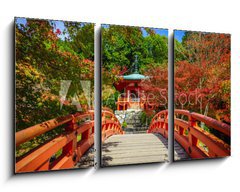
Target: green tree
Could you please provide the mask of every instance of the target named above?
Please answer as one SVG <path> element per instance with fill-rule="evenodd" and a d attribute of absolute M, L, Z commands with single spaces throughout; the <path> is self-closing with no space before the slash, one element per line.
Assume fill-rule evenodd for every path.
<path fill-rule="evenodd" d="M 76 23 L 77 27 L 73 29 L 77 32 L 73 34 L 66 27 L 64 31 L 55 28 L 52 21 L 27 19 L 26 25 L 16 22 L 16 131 L 18 131 L 53 118 L 71 113 L 76 113 L 77 109 L 76 106 L 71 105 L 71 101 L 77 95 L 78 100 L 83 107 L 84 111 L 87 104 L 87 97 L 84 95 L 80 80 L 87 80 L 92 82 L 91 91 L 93 93 L 94 66 L 93 59 L 92 61 L 94 50 L 92 45 L 93 43 L 93 24 L 86 24 L 80 25 Z M 38 137 L 18 149 L 17 150 L 20 155 L 25 146 L 28 150 L 33 147 L 56 135 L 56 133 L 61 132 L 61 127 L 57 130 L 54 130 L 47 133 L 40 137 Z M 71 85 L 66 96 L 71 100 L 68 102 L 64 103 L 62 109 L 60 109 L 60 98 L 59 93 L 61 89 L 61 80 L 71 80 Z M 80 51 L 75 49 L 79 41 L 78 40 L 81 35 L 81 40 L 84 39 L 81 44 L 82 46 Z M 65 33 L 68 38 L 62 40 L 59 36 L 61 33 Z M 92 36 L 92 38 L 89 37 L 83 38 L 84 35 Z M 85 48 L 83 44 L 89 44 L 85 46 Z M 89 50 L 89 54 L 85 53 Z"/>

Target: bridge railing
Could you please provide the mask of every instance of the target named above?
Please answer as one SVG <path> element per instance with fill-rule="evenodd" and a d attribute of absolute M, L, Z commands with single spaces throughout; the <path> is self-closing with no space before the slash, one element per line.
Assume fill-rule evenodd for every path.
<path fill-rule="evenodd" d="M 226 137 L 230 137 L 230 126 L 215 119 L 194 112 L 190 112 L 185 110 L 175 110 L 174 130 L 174 134 L 175 138 L 192 158 L 200 158 L 198 159 L 209 157 L 209 158 L 230 156 L 230 146 L 222 140 L 213 134 L 206 131 L 198 125 L 203 122 L 208 128 L 216 130 L 221 133 Z M 178 117 L 181 116 L 181 118 Z"/>
<path fill-rule="evenodd" d="M 102 107 L 103 112 L 104 111 L 108 111 L 112 113 L 114 113 L 114 111 L 108 107 Z"/>
<path fill-rule="evenodd" d="M 199 123 L 204 123 L 208 128 L 216 130 L 222 134 L 226 137 L 230 137 L 230 126 L 224 123 L 218 121 L 214 119 L 203 115 L 185 110 L 179 110 L 177 109 L 173 112 L 175 113 L 174 124 L 174 135 L 175 139 L 185 150 L 191 158 L 196 158 L 200 159 L 203 158 L 224 157 L 230 155 L 230 146 L 222 140 L 213 134 L 206 131 L 199 126 Z M 154 116 L 148 129 L 148 133 L 159 133 L 166 137 L 167 139 L 168 135 L 168 112 L 169 111 L 165 110 L 158 113 Z"/>
<path fill-rule="evenodd" d="M 21 157 L 17 158 L 16 163 L 15 170 L 17 173 L 22 172 L 44 171 L 49 170 L 53 170 L 73 168 L 79 160 L 84 153 L 93 145 L 94 139 L 94 113 L 92 109 L 86 113 L 80 114 L 68 115 L 64 117 L 59 117 L 28 128 L 17 132 L 16 135 L 16 145 L 17 147 L 22 144 L 29 141 L 34 138 L 59 127 L 64 127 L 64 132 L 58 135 L 52 139 L 37 147 L 31 150 L 27 153 Z M 60 151 L 60 156 L 56 157 L 56 153 Z"/>
<path fill-rule="evenodd" d="M 116 117 L 112 111 L 108 110 L 107 111 L 105 107 L 105 111 L 103 108 L 102 113 L 102 141 L 106 140 L 109 137 L 115 134 L 124 134 L 124 130 L 123 132 L 121 125 L 119 121 Z"/>
<path fill-rule="evenodd" d="M 152 119 L 148 130 L 146 131 L 149 133 L 160 133 L 162 135 L 166 138 L 168 138 L 168 110 L 165 110 L 161 111 L 155 115 Z"/>

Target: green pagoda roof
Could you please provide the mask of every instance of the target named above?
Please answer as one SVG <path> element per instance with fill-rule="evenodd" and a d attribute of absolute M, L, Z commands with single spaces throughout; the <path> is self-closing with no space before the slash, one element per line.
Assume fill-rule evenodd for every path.
<path fill-rule="evenodd" d="M 133 74 L 135 73 L 132 74 L 123 76 L 123 79 L 128 80 L 140 80 L 148 78 L 147 77 L 143 75 L 139 74 Z"/>

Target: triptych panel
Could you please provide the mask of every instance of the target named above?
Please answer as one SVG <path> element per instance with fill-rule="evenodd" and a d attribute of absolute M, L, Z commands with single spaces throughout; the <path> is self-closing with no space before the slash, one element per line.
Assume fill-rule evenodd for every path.
<path fill-rule="evenodd" d="M 138 27 L 109 25 L 102 25 L 102 107 L 102 166 L 108 166 L 132 164 L 160 162 L 165 162 L 168 158 L 168 144 L 167 140 L 168 134 L 168 123 L 167 119 L 168 95 L 168 30 L 164 29 Z M 163 113 L 165 119 L 158 119 Z M 162 110 L 162 114 L 157 114 Z"/>
<path fill-rule="evenodd" d="M 202 32 L 185 31 L 175 30 L 174 33 L 174 67 L 175 71 L 174 78 L 175 103 L 174 124 L 174 134 L 175 142 L 180 144 L 174 147 L 174 152 L 185 159 L 201 159 L 223 157 L 230 156 L 230 127 L 231 123 L 230 118 L 230 92 L 231 88 L 230 79 L 230 34 L 222 34 Z M 174 157 L 176 161 L 182 159 Z"/>
<path fill-rule="evenodd" d="M 15 22 L 16 38 L 16 130 L 15 138 L 16 140 L 16 160 L 15 169 L 16 173 L 53 170 L 88 167 L 93 166 L 94 158 L 94 151 L 93 147 L 94 139 L 94 110 L 92 106 L 93 100 L 94 84 L 94 24 L 90 23 L 44 20 L 21 18 L 16 18 Z"/>
<path fill-rule="evenodd" d="M 174 152 L 174 161 L 213 158 L 230 156 L 230 55 L 230 34 L 223 34 L 174 30 L 174 46 L 169 49 L 167 29 L 103 24 L 101 25 L 101 93 L 95 93 L 101 95 L 101 126 L 96 126 L 94 119 L 97 111 L 94 107 L 94 69 L 100 66 L 97 62 L 94 66 L 94 45 L 98 41 L 94 41 L 94 24 L 90 23 L 20 18 L 15 18 L 16 78 L 16 102 L 15 155 L 16 159 L 15 168 L 16 173 L 85 168 L 93 167 L 95 154 L 94 143 L 96 136 L 101 138 L 100 163 L 101 167 L 149 163 L 160 163 L 169 161 L 169 152 Z M 170 89 L 174 90 L 174 117 L 168 112 Z M 174 66 L 174 87 L 168 86 L 169 72 Z M 170 63 L 168 57 L 168 49 L 174 54 L 174 64 Z M 167 126 L 170 120 L 174 120 L 174 127 Z M 97 127 L 101 127 L 100 135 L 95 134 Z M 168 141 L 173 135 L 174 140 L 170 147 Z M 175 135 L 169 134 L 171 129 Z"/>

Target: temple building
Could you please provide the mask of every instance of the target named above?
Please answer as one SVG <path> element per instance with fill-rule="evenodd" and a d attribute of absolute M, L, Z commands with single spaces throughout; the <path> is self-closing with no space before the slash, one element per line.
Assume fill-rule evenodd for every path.
<path fill-rule="evenodd" d="M 143 109 L 141 110 L 148 108 L 147 104 L 146 99 L 142 85 L 143 81 L 148 79 L 150 78 L 139 73 L 137 57 L 136 58 L 134 62 L 134 72 L 128 75 L 126 75 L 120 76 L 120 81 L 114 85 L 117 90 L 121 93 L 116 103 L 117 107 L 117 110 L 138 109 Z"/>

